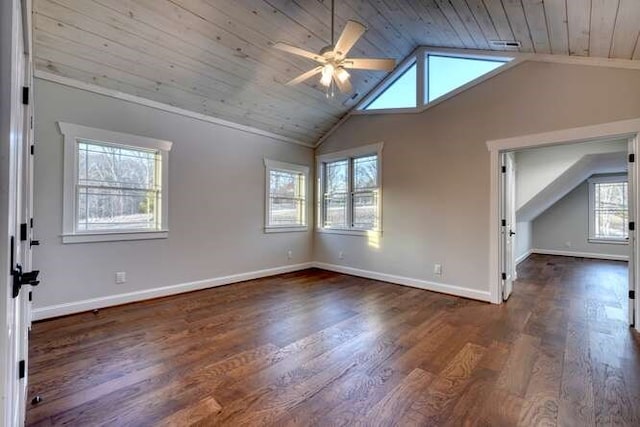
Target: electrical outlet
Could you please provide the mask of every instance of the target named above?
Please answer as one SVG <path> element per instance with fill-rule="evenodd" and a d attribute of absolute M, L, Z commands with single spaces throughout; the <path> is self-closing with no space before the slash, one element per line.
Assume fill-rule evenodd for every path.
<path fill-rule="evenodd" d="M 434 265 L 433 274 L 438 276 L 442 275 L 442 265 L 437 263 L 435 264 Z"/>
<path fill-rule="evenodd" d="M 287 255 L 287 259 L 291 260 L 293 257 L 293 252 L 290 250 L 288 250 Z"/>
<path fill-rule="evenodd" d="M 115 283 L 118 284 L 122 284 L 126 282 L 126 272 L 116 272 L 115 277 Z"/>
<path fill-rule="evenodd" d="M 338 256 L 338 258 L 342 260 L 343 258 L 344 260 L 344 253 L 343 251 L 339 251 Z"/>

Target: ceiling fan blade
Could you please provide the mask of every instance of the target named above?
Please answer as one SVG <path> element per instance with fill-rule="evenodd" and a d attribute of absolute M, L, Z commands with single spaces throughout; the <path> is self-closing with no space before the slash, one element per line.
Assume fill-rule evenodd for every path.
<path fill-rule="evenodd" d="M 335 45 L 333 50 L 335 58 L 344 58 L 351 49 L 364 33 L 366 31 L 366 27 L 360 23 L 352 20 L 348 20 L 341 35 Z"/>
<path fill-rule="evenodd" d="M 392 59 L 364 58 L 347 58 L 342 61 L 341 65 L 347 69 L 362 69 L 371 70 L 392 71 L 395 67 L 396 61 Z"/>
<path fill-rule="evenodd" d="M 319 66 L 309 71 L 302 74 L 286 83 L 286 85 L 294 85 L 302 82 L 315 75 L 320 73 L 321 72 L 323 67 Z"/>
<path fill-rule="evenodd" d="M 343 93 L 347 94 L 352 92 L 353 88 L 348 78 L 343 81 L 342 81 L 334 76 L 334 80 L 337 86 L 341 93 Z"/>
<path fill-rule="evenodd" d="M 277 42 L 274 46 L 274 48 L 290 53 L 300 56 L 305 57 L 324 64 L 326 61 L 324 57 L 316 53 L 311 52 L 282 42 Z"/>

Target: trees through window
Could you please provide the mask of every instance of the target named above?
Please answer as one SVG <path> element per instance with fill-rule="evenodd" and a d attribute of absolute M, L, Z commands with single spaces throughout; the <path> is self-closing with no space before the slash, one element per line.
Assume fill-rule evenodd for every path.
<path fill-rule="evenodd" d="M 628 237 L 628 188 L 627 177 L 596 177 L 589 180 L 590 200 L 590 240 L 626 241 Z"/>
<path fill-rule="evenodd" d="M 265 228 L 266 232 L 281 231 L 288 231 L 307 230 L 307 193 L 308 167 L 304 166 L 265 159 L 266 173 L 266 209 Z"/>
<path fill-rule="evenodd" d="M 321 176 L 320 182 L 321 186 L 320 221 L 322 229 L 329 229 L 363 231 L 379 230 L 381 225 L 380 206 L 380 149 L 377 145 L 362 148 L 350 153 L 340 153 L 336 155 L 321 156 L 319 165 Z"/>
<path fill-rule="evenodd" d="M 161 218 L 161 193 L 160 170 L 161 158 L 158 150 L 138 149 L 81 140 L 77 144 L 77 171 L 75 228 L 76 232 L 125 230 L 156 230 L 160 228 Z"/>

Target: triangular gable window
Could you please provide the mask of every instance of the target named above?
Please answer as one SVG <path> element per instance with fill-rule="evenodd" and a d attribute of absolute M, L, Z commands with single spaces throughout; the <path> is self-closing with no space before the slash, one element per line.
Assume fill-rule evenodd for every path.
<path fill-rule="evenodd" d="M 408 68 L 398 77 L 382 92 L 370 103 L 363 109 L 368 110 L 388 109 L 407 108 L 416 108 L 416 65 L 415 63 Z"/>
<path fill-rule="evenodd" d="M 427 90 L 427 100 L 430 102 L 474 80 L 488 73 L 505 64 L 509 60 L 494 60 L 435 55 L 428 54 L 426 59 L 427 63 L 427 71 L 428 81 L 426 86 Z"/>
<path fill-rule="evenodd" d="M 358 109 L 363 110 L 391 110 L 406 109 L 413 111 L 438 99 L 445 95 L 474 81 L 504 65 L 514 58 L 499 55 L 493 56 L 451 54 L 430 51 L 423 49 L 403 62 L 408 65 L 402 65 L 388 78 L 386 83 L 366 97 Z"/>

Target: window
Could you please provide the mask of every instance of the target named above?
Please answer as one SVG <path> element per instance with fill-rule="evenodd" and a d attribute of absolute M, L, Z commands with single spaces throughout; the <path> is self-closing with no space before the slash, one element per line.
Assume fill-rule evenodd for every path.
<path fill-rule="evenodd" d="M 372 112 L 376 111 L 403 110 L 411 112 L 420 111 L 425 106 L 444 97 L 448 94 L 466 85 L 480 82 L 482 77 L 499 68 L 513 59 L 498 52 L 488 52 L 484 54 L 466 54 L 459 51 L 419 48 L 414 54 L 409 57 L 377 87 L 362 99 L 356 110 Z"/>
<path fill-rule="evenodd" d="M 414 63 L 396 79 L 381 93 L 370 103 L 363 109 L 368 110 L 389 109 L 406 108 L 415 108 L 417 102 L 416 89 L 416 64 Z"/>
<path fill-rule="evenodd" d="M 507 61 L 503 60 L 494 60 L 436 55 L 429 54 L 427 57 L 427 75 L 428 81 L 426 86 L 427 90 L 427 101 L 430 102 L 474 80 L 486 74 L 503 65 Z"/>
<path fill-rule="evenodd" d="M 380 231 L 381 225 L 380 204 L 380 165 L 382 144 L 375 144 L 348 151 L 318 156 L 319 205 L 318 220 L 321 230 L 328 231 L 333 230 L 351 232 L 356 234 L 368 231 Z"/>
<path fill-rule="evenodd" d="M 302 231 L 307 229 L 307 198 L 308 167 L 265 159 L 266 175 L 266 199 L 265 232 L 289 231 Z"/>
<path fill-rule="evenodd" d="M 63 243 L 162 238 L 167 237 L 168 212 L 167 195 L 167 171 L 168 153 L 171 148 L 170 142 L 97 129 L 65 123 L 59 123 L 64 136 L 65 163 L 64 178 L 63 228 Z"/>
<path fill-rule="evenodd" d="M 589 179 L 589 203 L 590 207 L 589 214 L 589 240 L 597 242 L 626 242 L 628 237 L 628 185 L 626 176 L 600 176 Z"/>

